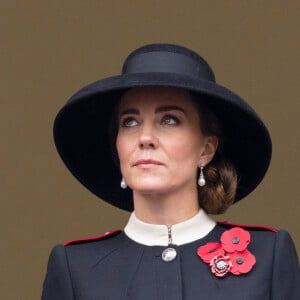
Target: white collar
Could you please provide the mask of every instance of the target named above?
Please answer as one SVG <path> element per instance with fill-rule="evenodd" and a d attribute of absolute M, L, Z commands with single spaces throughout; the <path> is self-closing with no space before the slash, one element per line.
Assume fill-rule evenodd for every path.
<path fill-rule="evenodd" d="M 198 213 L 192 218 L 180 223 L 171 226 L 172 244 L 181 245 L 192 242 L 201 238 L 207 235 L 215 226 L 216 222 L 209 217 L 204 211 L 205 210 L 200 209 Z M 168 246 L 168 227 L 165 225 L 159 225 L 146 223 L 142 221 L 137 218 L 134 212 L 133 212 L 130 217 L 128 222 L 124 230 L 125 234 L 131 239 L 138 243 L 143 244 L 149 246 Z"/>

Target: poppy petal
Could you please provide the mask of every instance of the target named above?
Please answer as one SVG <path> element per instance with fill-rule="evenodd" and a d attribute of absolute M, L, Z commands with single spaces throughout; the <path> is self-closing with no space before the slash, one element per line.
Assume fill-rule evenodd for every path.
<path fill-rule="evenodd" d="M 224 250 L 230 253 L 237 251 L 241 251 L 245 250 L 250 242 L 250 233 L 247 231 L 243 229 L 238 227 L 234 227 L 234 228 L 224 232 L 221 237 L 222 246 Z"/>
<path fill-rule="evenodd" d="M 232 262 L 232 267 L 230 271 L 232 273 L 236 275 L 247 273 L 252 269 L 256 262 L 256 258 L 255 257 L 248 249 L 245 250 L 241 252 L 235 252 L 230 254 L 230 259 Z"/>
<path fill-rule="evenodd" d="M 197 253 L 200 258 L 206 263 L 209 263 L 213 257 L 214 257 L 219 254 L 224 255 L 225 253 L 220 243 L 207 243 L 206 245 L 202 246 L 201 246 L 197 249 Z"/>

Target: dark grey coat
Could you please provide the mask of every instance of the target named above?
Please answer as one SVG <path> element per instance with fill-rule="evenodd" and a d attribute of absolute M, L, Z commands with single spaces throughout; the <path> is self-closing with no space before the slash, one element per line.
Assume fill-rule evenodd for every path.
<path fill-rule="evenodd" d="M 218 224 L 206 237 L 188 244 L 173 247 L 177 249 L 177 258 L 171 262 L 164 262 L 161 257 L 162 251 L 167 247 L 159 246 L 147 246 L 136 243 L 127 237 L 124 232 L 118 232 L 105 237 L 91 240 L 73 242 L 66 246 L 58 245 L 53 249 L 49 259 L 47 274 L 43 287 L 42 300 L 149 300 L 194 300 L 198 299 L 221 300 L 300 300 L 300 270 L 294 245 L 288 233 L 284 231 L 275 232 L 260 228 L 244 228 L 251 233 L 251 242 L 247 248 L 256 258 L 256 263 L 249 273 L 237 276 L 229 273 L 224 278 L 219 278 L 212 274 L 208 264 L 203 262 L 197 255 L 198 247 L 209 242 L 220 242 L 220 235 L 231 226 L 230 225 Z"/>

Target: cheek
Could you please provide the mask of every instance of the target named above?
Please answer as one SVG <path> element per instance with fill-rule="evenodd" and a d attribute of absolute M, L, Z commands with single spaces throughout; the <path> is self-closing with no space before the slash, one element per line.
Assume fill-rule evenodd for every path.
<path fill-rule="evenodd" d="M 182 135 L 177 138 L 177 139 L 170 142 L 168 147 L 170 155 L 176 159 L 176 158 L 181 161 L 184 160 L 188 161 L 189 159 L 197 164 L 199 159 L 200 159 L 201 153 L 201 149 L 203 148 L 203 144 L 200 139 L 195 139 L 195 135 L 191 136 L 186 135 Z"/>
<path fill-rule="evenodd" d="M 118 134 L 116 141 L 116 148 L 119 159 L 121 160 L 122 155 L 123 156 L 124 151 L 123 147 L 124 148 L 122 141 L 122 140 L 119 136 Z"/>
<path fill-rule="evenodd" d="M 128 139 L 125 139 L 118 135 L 116 141 L 116 147 L 118 156 L 121 163 L 125 161 L 128 156 L 130 151 L 130 142 L 129 144 Z"/>

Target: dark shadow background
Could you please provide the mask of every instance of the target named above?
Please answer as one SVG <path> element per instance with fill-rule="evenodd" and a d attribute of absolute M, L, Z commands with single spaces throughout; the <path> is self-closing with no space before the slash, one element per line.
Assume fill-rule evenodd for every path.
<path fill-rule="evenodd" d="M 90 0 L 84 1 L 10 1 L 0 2 L 1 130 L 0 167 L 1 185 L 1 245 L 0 249 L 1 265 L 0 285 L 1 299 L 39 299 L 49 253 L 53 245 L 73 239 L 96 236 L 110 230 L 122 228 L 129 215 L 99 200 L 79 184 L 69 173 L 57 155 L 52 138 L 52 123 L 57 112 L 67 99 L 79 88 L 97 79 L 119 73 L 124 59 L 130 51 L 144 44 L 156 42 L 175 43 L 189 47 L 203 55 L 213 67 L 218 81 L 242 96 L 254 107 L 264 120 L 273 138 L 274 152 L 270 169 L 262 184 L 246 199 L 235 205 L 228 212 L 216 219 L 245 224 L 262 225 L 286 229 L 291 233 L 300 254 L 299 198 L 298 200 L 300 159 L 298 155 L 300 146 L 299 119 L 299 81 L 300 77 L 299 50 L 300 6 L 298 1 L 237 0 L 217 1 L 177 1 L 173 0 L 155 1 L 103 1 Z"/>

